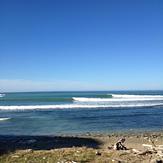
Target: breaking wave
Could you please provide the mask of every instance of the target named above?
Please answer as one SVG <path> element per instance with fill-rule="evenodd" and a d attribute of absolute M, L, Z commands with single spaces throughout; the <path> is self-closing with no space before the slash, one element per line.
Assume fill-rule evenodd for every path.
<path fill-rule="evenodd" d="M 0 97 L 4 97 L 6 95 L 4 94 L 0 94 Z"/>
<path fill-rule="evenodd" d="M 147 107 L 159 106 L 163 106 L 163 103 L 155 103 L 157 104 L 150 103 L 146 104 L 148 103 L 141 104 L 137 103 L 138 104 L 112 104 L 100 105 L 96 104 L 98 105 L 86 104 L 72 104 L 56 105 L 35 105 L 19 106 L 0 106 L 0 110 L 26 110 L 43 109 L 65 109 L 82 108 L 117 108 L 126 107 L 124 108 L 129 107 L 144 107 L 149 106 Z"/>
<path fill-rule="evenodd" d="M 12 101 L 16 104 L 12 103 L 7 105 L 0 105 L 0 110 L 24 110 L 45 109 L 59 109 L 88 108 L 110 108 L 135 107 L 148 107 L 163 106 L 163 95 L 139 95 L 119 94 L 105 94 L 107 95 L 102 95 L 94 96 L 88 95 L 81 97 L 82 96 L 72 97 L 49 97 L 51 98 L 44 97 L 37 97 L 37 96 L 33 98 L 25 98 L 23 97 L 22 99 L 18 98 L 19 99 L 13 98 L 4 99 L 7 100 L 4 102 Z M 42 101 L 49 102 L 54 102 L 52 103 L 37 103 L 33 104 L 27 103 L 28 101 L 32 103 L 33 102 L 39 102 L 37 101 L 44 102 Z M 4 96 L 4 94 L 0 94 L 0 97 Z M 61 102 L 59 103 L 56 102 Z"/>
<path fill-rule="evenodd" d="M 0 118 L 0 121 L 5 121 L 10 119 L 12 118 Z"/>
<path fill-rule="evenodd" d="M 84 102 L 109 102 L 110 100 L 110 102 L 123 101 L 121 102 L 126 101 L 154 101 L 163 100 L 163 96 L 161 95 L 130 95 L 116 94 L 112 94 L 112 98 L 94 98 L 78 97 L 73 97 L 74 102 L 75 101 Z"/>
<path fill-rule="evenodd" d="M 135 95 L 121 94 L 112 94 L 112 97 L 115 98 L 144 98 L 142 99 L 147 98 L 155 98 L 153 99 L 162 98 L 163 100 L 163 95 Z"/>

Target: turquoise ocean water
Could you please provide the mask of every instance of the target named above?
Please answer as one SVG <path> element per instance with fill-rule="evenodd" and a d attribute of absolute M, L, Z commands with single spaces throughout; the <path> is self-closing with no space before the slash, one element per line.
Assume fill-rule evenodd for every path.
<path fill-rule="evenodd" d="M 163 91 L 110 91 L 104 92 L 97 91 L 99 92 L 38 92 L 16 93 L 0 93 L 0 135 L 51 135 L 74 134 L 84 134 L 88 132 L 95 133 L 107 133 L 123 131 L 158 131 L 163 130 Z"/>

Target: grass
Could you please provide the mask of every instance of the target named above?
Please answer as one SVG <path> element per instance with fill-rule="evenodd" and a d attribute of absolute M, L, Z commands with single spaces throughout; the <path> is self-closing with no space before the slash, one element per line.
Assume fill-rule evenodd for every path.
<path fill-rule="evenodd" d="M 18 150 L 12 153 L 5 154 L 0 156 L 0 163 L 108 163 L 112 162 L 116 163 L 120 162 L 135 163 L 141 163 L 139 162 L 147 163 L 151 157 L 150 155 L 144 156 L 139 156 L 135 155 L 132 153 L 128 153 L 124 151 L 114 151 L 112 150 L 108 151 L 102 150 L 98 150 L 98 155 L 97 153 L 97 149 L 90 148 L 84 147 L 74 147 L 70 148 L 64 148 L 49 150 Z"/>
<path fill-rule="evenodd" d="M 96 150 L 89 148 L 81 147 L 83 148 L 70 148 L 64 149 L 46 150 L 38 151 L 40 150 L 35 151 L 31 150 L 22 150 L 0 156 L 0 163 L 72 163 L 79 162 L 83 163 L 88 162 L 93 162 L 91 161 L 95 160 L 96 154 Z"/>

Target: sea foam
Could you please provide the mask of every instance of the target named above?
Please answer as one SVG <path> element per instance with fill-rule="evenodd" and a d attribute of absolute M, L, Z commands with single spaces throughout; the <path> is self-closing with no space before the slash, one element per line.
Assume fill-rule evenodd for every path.
<path fill-rule="evenodd" d="M 108 101 L 112 102 L 116 102 L 131 101 L 152 101 L 163 100 L 163 96 L 159 95 L 130 95 L 116 94 L 112 94 L 112 98 L 94 98 L 78 97 L 73 97 L 74 102 L 75 101 L 86 102 L 110 102 Z"/>
<path fill-rule="evenodd" d="M 0 118 L 0 121 L 5 121 L 10 119 L 12 118 Z"/>
<path fill-rule="evenodd" d="M 26 110 L 43 109 L 65 109 L 82 108 L 111 108 L 128 107 L 142 107 L 149 106 L 147 107 L 158 106 L 162 106 L 163 104 L 163 103 L 155 103 L 157 104 L 151 103 L 144 103 L 140 104 L 138 103 L 136 104 L 117 104 L 111 105 L 113 104 L 107 105 L 95 105 L 89 104 L 91 105 L 83 104 L 72 104 L 56 105 L 35 105 L 19 106 L 0 106 L 0 110 Z"/>
<path fill-rule="evenodd" d="M 0 94 L 0 97 L 4 97 L 6 95 L 4 94 Z"/>
<path fill-rule="evenodd" d="M 142 99 L 147 98 L 154 98 L 152 99 L 162 98 L 163 100 L 163 95 L 135 95 L 121 94 L 112 94 L 112 97 L 115 98 L 144 98 Z"/>

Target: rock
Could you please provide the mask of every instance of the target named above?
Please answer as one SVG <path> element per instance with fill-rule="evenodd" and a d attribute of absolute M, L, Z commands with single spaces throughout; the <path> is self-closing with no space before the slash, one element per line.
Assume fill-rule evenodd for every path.
<path fill-rule="evenodd" d="M 98 151 L 97 150 L 95 154 L 97 154 L 95 155 L 101 156 L 101 153 Z"/>

